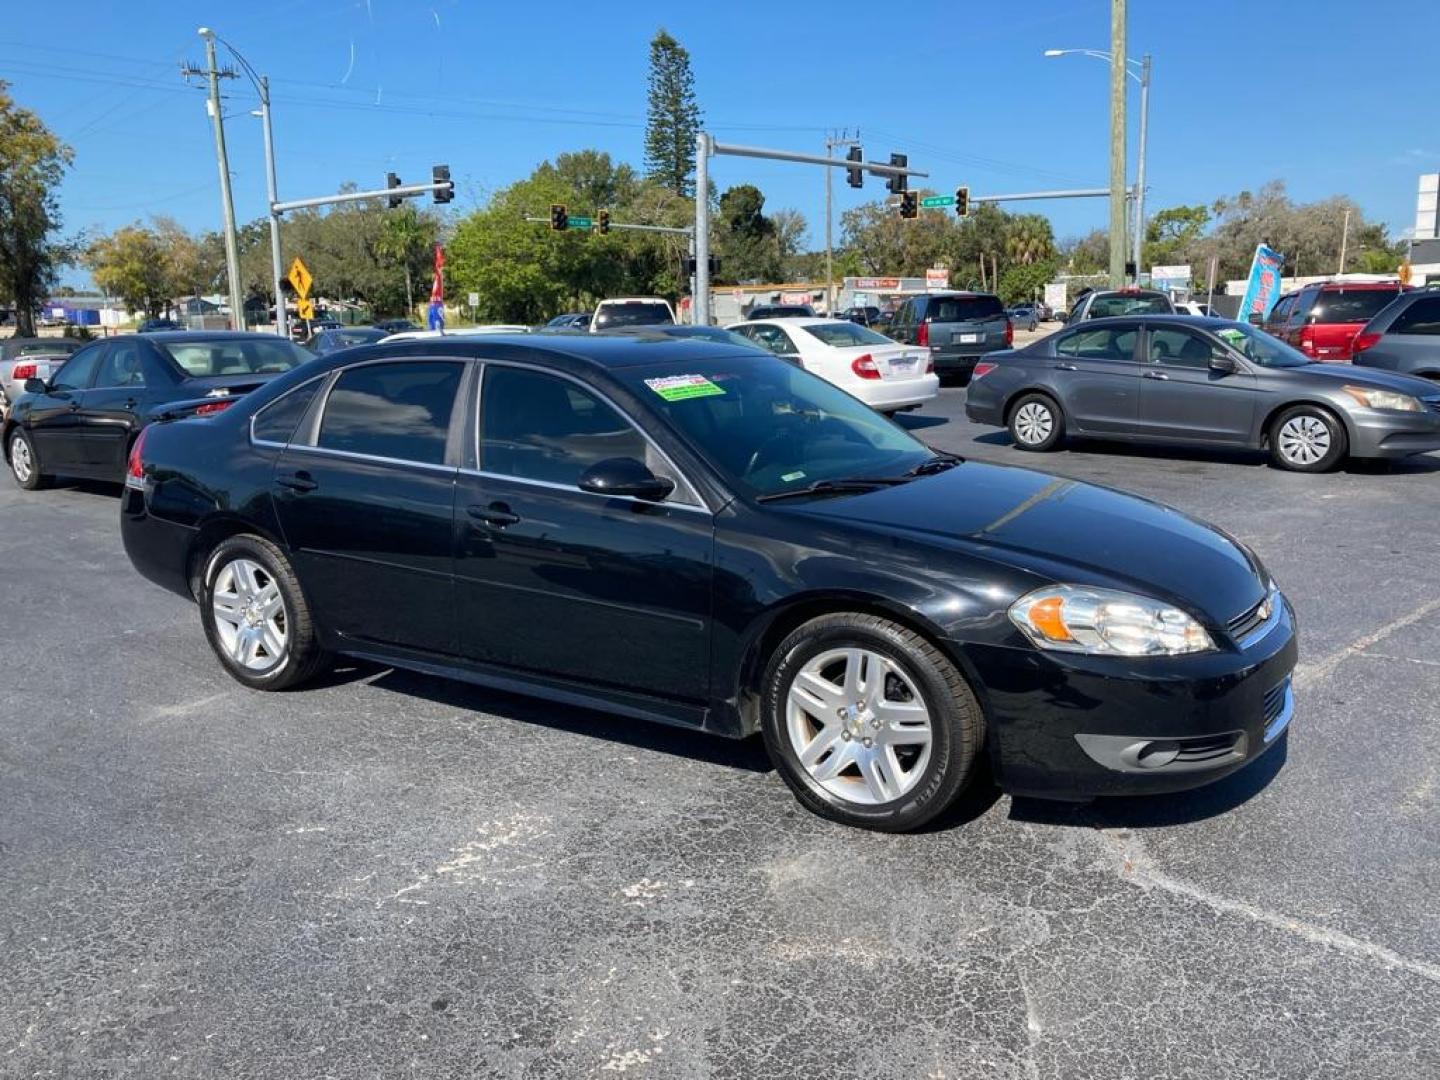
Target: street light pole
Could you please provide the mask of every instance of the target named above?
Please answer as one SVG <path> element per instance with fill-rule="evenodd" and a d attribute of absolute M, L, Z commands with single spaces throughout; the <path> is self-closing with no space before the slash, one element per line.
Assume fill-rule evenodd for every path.
<path fill-rule="evenodd" d="M 1123 288 L 1125 278 L 1126 180 L 1126 0 L 1111 0 L 1110 156 L 1109 275 L 1111 289 Z"/>
<path fill-rule="evenodd" d="M 288 338 L 288 314 L 281 289 L 282 273 L 282 262 L 279 214 L 274 208 L 278 200 L 277 183 L 271 119 L 268 77 L 262 76 L 259 81 L 264 145 L 267 163 L 267 183 L 272 263 L 272 283 L 275 305 L 277 335 Z"/>
<path fill-rule="evenodd" d="M 232 327 L 245 330 L 243 299 L 240 288 L 238 246 L 219 89 L 219 76 L 214 33 L 207 28 L 201 28 L 198 32 L 206 42 L 207 71 L 209 96 L 208 105 L 213 124 L 221 190 L 223 222 Z"/>
<path fill-rule="evenodd" d="M 1135 191 L 1135 220 L 1134 259 L 1137 285 L 1142 266 L 1143 241 L 1145 229 L 1145 177 L 1148 119 L 1148 103 L 1151 69 L 1151 56 L 1147 53 L 1142 57 L 1140 78 L 1141 94 L 1141 111 L 1136 186 Z"/>

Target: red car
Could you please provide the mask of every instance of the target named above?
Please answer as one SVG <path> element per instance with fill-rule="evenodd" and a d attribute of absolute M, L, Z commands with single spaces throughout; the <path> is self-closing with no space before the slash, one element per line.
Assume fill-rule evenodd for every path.
<path fill-rule="evenodd" d="M 1308 285 L 1297 292 L 1281 297 L 1262 326 L 1265 330 L 1316 360 L 1324 362 L 1348 362 L 1352 360 L 1354 339 L 1371 318 L 1408 288 L 1396 282 L 1327 282 Z"/>

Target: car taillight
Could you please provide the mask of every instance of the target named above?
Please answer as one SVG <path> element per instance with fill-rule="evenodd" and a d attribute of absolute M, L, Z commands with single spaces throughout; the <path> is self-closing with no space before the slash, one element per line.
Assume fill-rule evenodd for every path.
<path fill-rule="evenodd" d="M 1362 332 L 1355 337 L 1353 344 L 1353 350 L 1357 353 L 1367 350 L 1380 343 L 1383 334 L 1372 332 Z"/>
<path fill-rule="evenodd" d="M 126 466 L 126 486 L 136 486 L 143 487 L 144 481 L 144 471 L 142 459 L 142 450 L 149 428 L 143 428 L 132 445 Z"/>
<path fill-rule="evenodd" d="M 199 416 L 210 415 L 221 412 L 228 408 L 234 403 L 232 398 L 225 400 L 219 400 L 203 404 L 196 408 L 194 415 Z"/>
<path fill-rule="evenodd" d="M 37 364 L 31 362 L 29 363 L 17 363 L 12 369 L 12 379 L 21 383 L 28 379 L 37 377 L 38 368 Z"/>
<path fill-rule="evenodd" d="M 926 361 L 925 374 L 931 374 L 935 372 L 935 362 L 933 356 L 932 356 Z"/>
<path fill-rule="evenodd" d="M 980 378 L 994 370 L 998 365 L 993 362 L 977 362 L 972 372 L 972 379 Z"/>
<path fill-rule="evenodd" d="M 852 371 L 860 378 L 870 380 L 881 379 L 880 373 L 871 354 L 864 354 L 852 361 Z"/>
<path fill-rule="evenodd" d="M 1009 346 L 1013 345 L 1014 339 L 1014 326 L 1012 321 L 1007 318 L 1005 332 L 1005 344 Z"/>
<path fill-rule="evenodd" d="M 916 332 L 916 345 L 929 346 L 929 322 L 922 321 L 919 325 Z"/>
<path fill-rule="evenodd" d="M 1298 341 L 1298 348 L 1306 355 L 1312 357 L 1316 355 L 1316 349 L 1312 330 L 1308 327 L 1301 330 Z"/>

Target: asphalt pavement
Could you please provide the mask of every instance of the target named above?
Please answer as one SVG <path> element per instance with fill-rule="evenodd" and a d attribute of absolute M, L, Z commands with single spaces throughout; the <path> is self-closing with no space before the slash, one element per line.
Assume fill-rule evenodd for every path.
<path fill-rule="evenodd" d="M 140 580 L 120 549 L 116 488 L 83 484 L 31 495 L 0 478 L 0 583 L 6 687 L 0 729 L 0 1077 L 558 1077 L 1417 1078 L 1440 1075 L 1440 722 L 1440 597 L 1436 567 L 1440 455 L 1310 477 L 1273 471 L 1256 456 L 1090 445 L 1038 458 L 965 421 L 960 389 L 903 423 L 935 446 L 979 459 L 1051 471 L 1156 497 L 1226 528 L 1256 548 L 1296 605 L 1303 635 L 1297 713 L 1287 742 L 1248 769 L 1198 793 L 1073 806 L 976 793 L 943 828 L 901 837 L 841 829 L 799 809 L 755 742 L 731 743 L 377 667 L 345 667 L 312 690 L 265 696 L 232 683 L 208 651 L 193 606 Z"/>

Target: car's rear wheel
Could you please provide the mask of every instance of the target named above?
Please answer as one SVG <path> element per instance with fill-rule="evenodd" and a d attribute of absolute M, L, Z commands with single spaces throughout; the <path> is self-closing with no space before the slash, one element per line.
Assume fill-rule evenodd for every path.
<path fill-rule="evenodd" d="M 1346 455 L 1348 443 L 1344 428 L 1332 414 L 1316 406 L 1300 405 L 1283 411 L 1272 424 L 1269 439 L 1271 459 L 1274 465 L 1285 470 L 1316 473 L 1327 471 L 1336 466 Z"/>
<path fill-rule="evenodd" d="M 26 490 L 38 490 L 46 485 L 50 478 L 41 472 L 41 462 L 25 429 L 17 427 L 10 436 L 9 455 L 12 474 L 20 487 Z"/>
<path fill-rule="evenodd" d="M 1047 395 L 1036 393 L 1023 395 L 1011 408 L 1008 426 L 1016 446 L 1022 450 L 1040 452 L 1052 450 L 1058 446 L 1064 435 L 1063 419 L 1059 406 Z"/>
<path fill-rule="evenodd" d="M 925 638 L 887 619 L 855 613 L 838 613 L 813 619 L 789 634 L 772 655 L 763 683 L 761 725 L 769 755 L 800 802 L 814 813 L 852 826 L 896 832 L 917 828 L 941 814 L 965 790 L 984 739 L 984 720 L 975 697 L 954 664 Z"/>
<path fill-rule="evenodd" d="M 309 608 L 289 561 L 278 547 L 260 537 L 246 534 L 229 538 L 216 547 L 207 560 L 199 599 L 206 638 L 228 672 L 240 682 L 254 689 L 279 690 L 299 685 L 314 675 L 328 659 L 320 647 Z"/>

